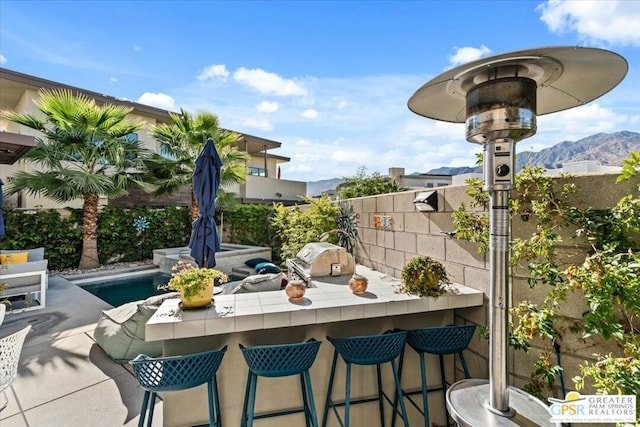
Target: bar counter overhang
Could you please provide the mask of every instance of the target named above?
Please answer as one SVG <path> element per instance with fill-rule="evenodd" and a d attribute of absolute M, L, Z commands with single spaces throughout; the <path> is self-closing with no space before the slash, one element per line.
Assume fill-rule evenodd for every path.
<path fill-rule="evenodd" d="M 333 348 L 325 336 L 337 337 L 376 334 L 395 328 L 407 329 L 454 324 L 454 309 L 483 305 L 483 292 L 456 284 L 455 290 L 437 298 L 412 296 L 400 292 L 400 281 L 358 264 L 355 272 L 368 278 L 369 284 L 366 294 L 354 295 L 347 285 L 350 276 L 314 278 L 302 302 L 290 302 L 284 291 L 277 291 L 215 296 L 213 304 L 205 309 L 182 311 L 177 299 L 166 300 L 146 325 L 146 341 L 162 340 L 164 356 L 187 354 L 230 346 L 218 372 L 223 424 L 232 426 L 240 424 L 247 368 L 238 345 L 264 345 L 301 342 L 314 337 L 323 342 L 315 362 L 310 371 L 317 410 L 321 418 L 333 353 Z M 163 418 L 165 426 L 183 426 L 209 423 L 205 385 L 189 390 L 169 393 L 163 396 Z M 257 392 L 256 413 L 276 409 L 286 409 L 301 406 L 300 384 L 296 376 L 276 379 L 260 379 Z M 375 366 L 353 368 L 351 398 L 376 395 Z M 379 424 L 377 402 L 351 407 L 351 417 L 355 425 Z M 411 390 L 420 386 L 419 361 L 413 351 L 406 351 L 403 387 Z M 443 398 L 439 392 L 429 394 L 432 421 L 444 423 Z M 427 358 L 429 384 L 440 384 L 437 357 Z M 344 364 L 340 364 L 336 374 L 335 399 L 344 400 Z M 303 414 L 274 419 L 280 425 L 304 425 Z M 392 374 L 383 369 L 385 391 L 392 391 Z M 423 423 L 416 410 L 408 407 L 411 425 Z M 453 358 L 447 365 L 447 378 L 453 378 Z M 328 426 L 338 425 L 330 412 Z M 387 405 L 385 413 L 388 420 L 391 412 Z M 267 426 L 269 421 L 257 421 Z"/>

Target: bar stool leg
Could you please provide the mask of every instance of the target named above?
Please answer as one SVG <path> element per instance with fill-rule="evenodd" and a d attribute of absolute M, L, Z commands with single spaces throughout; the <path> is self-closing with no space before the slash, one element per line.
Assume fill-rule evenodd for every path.
<path fill-rule="evenodd" d="M 207 382 L 208 396 L 209 421 L 210 427 L 217 427 L 216 417 L 215 402 L 213 384 L 212 380 Z"/>
<path fill-rule="evenodd" d="M 143 399 L 138 426 L 139 427 L 143 427 L 144 425 L 144 420 L 147 414 L 148 404 L 150 393 L 149 391 L 145 391 L 144 394 Z"/>
<path fill-rule="evenodd" d="M 255 410 L 255 400 L 257 388 L 257 375 L 251 373 L 251 377 L 250 396 L 248 411 L 248 416 L 247 427 L 253 427 L 254 416 Z"/>
<path fill-rule="evenodd" d="M 217 380 L 215 374 L 212 380 L 214 396 L 214 401 L 215 417 L 216 427 L 220 427 L 222 426 L 221 415 L 220 402 L 218 389 Z"/>
<path fill-rule="evenodd" d="M 249 371 L 247 378 L 247 380 L 245 388 L 245 393 L 242 412 L 241 427 L 246 427 L 247 421 L 247 411 L 249 399 L 251 382 L 251 374 Z"/>
<path fill-rule="evenodd" d="M 398 402 L 404 398 L 404 392 L 398 397 L 397 393 L 394 393 L 393 411 L 391 427 L 395 427 L 397 414 L 397 408 Z M 404 355 L 405 349 L 404 346 L 400 353 L 399 360 L 398 370 L 400 382 L 402 380 L 402 376 L 404 360 Z"/>
<path fill-rule="evenodd" d="M 381 368 L 379 364 L 376 365 L 377 377 L 378 396 L 379 412 L 380 416 L 381 426 L 384 426 L 384 409 L 382 393 L 381 369 Z"/>
<path fill-rule="evenodd" d="M 322 427 L 326 427 L 328 415 L 329 406 L 332 406 L 332 409 L 335 411 L 331 397 L 334 380 L 338 354 L 337 350 L 334 350 L 333 358 L 328 387 L 323 415 Z"/>
<path fill-rule="evenodd" d="M 407 414 L 402 393 L 401 385 L 397 367 L 395 361 L 391 360 L 390 362 L 391 364 L 394 377 L 396 392 L 396 396 L 398 397 L 400 404 L 404 427 L 409 427 Z M 395 407 L 394 410 L 395 413 Z"/>
<path fill-rule="evenodd" d="M 468 367 L 465 360 L 464 356 L 462 352 L 461 351 L 458 355 L 464 370 L 465 378 L 468 379 L 470 378 L 470 373 L 469 375 Z"/>
<path fill-rule="evenodd" d="M 153 415 L 155 407 L 155 402 L 157 393 L 153 392 L 151 392 L 150 401 L 149 416 L 147 424 L 148 427 L 152 427 L 152 423 Z"/>
<path fill-rule="evenodd" d="M 429 427 L 430 423 L 429 416 L 428 399 L 427 380 L 427 376 L 425 358 L 425 354 L 421 352 L 419 354 L 421 373 L 422 392 L 423 406 L 424 427 Z"/>
<path fill-rule="evenodd" d="M 303 375 L 303 382 L 305 386 L 303 390 L 303 395 L 305 399 L 305 407 L 307 407 L 310 414 L 309 415 L 312 427 L 318 427 L 318 423 L 316 415 L 316 410 L 314 401 L 312 388 L 309 371 L 305 371 L 302 375 Z"/>
<path fill-rule="evenodd" d="M 445 414 L 447 425 L 447 427 L 451 426 L 450 425 L 449 418 L 449 414 L 446 405 L 446 393 L 447 385 L 445 376 L 444 363 L 444 356 L 441 354 L 439 354 L 440 370 L 442 385 L 442 391 L 444 406 Z"/>
<path fill-rule="evenodd" d="M 310 417 L 307 401 L 306 389 L 305 384 L 304 378 L 302 373 L 299 374 L 299 379 L 302 393 L 303 405 L 304 416 L 305 418 L 305 423 L 306 427 L 310 427 L 309 423 Z"/>
<path fill-rule="evenodd" d="M 346 383 L 345 392 L 346 396 L 345 397 L 345 427 L 349 427 L 350 409 L 350 402 L 351 382 L 350 384 L 351 376 L 351 363 L 346 362 Z"/>

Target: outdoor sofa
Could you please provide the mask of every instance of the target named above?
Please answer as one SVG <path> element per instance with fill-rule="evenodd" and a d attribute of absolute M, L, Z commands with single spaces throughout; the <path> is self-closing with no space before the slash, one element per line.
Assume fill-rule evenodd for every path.
<path fill-rule="evenodd" d="M 2 299 L 20 296 L 24 296 L 24 306 L 20 308 L 14 308 L 14 312 L 24 311 L 45 308 L 46 301 L 47 275 L 48 260 L 44 259 L 44 247 L 26 250 L 0 250 L 0 255 L 4 261 L 0 266 L 0 283 L 4 288 L 4 292 L 0 292 L 0 300 Z M 25 252 L 27 253 L 26 262 L 13 263 L 9 263 L 13 257 L 15 259 L 23 257 Z M 39 303 L 35 305 L 34 300 Z"/>

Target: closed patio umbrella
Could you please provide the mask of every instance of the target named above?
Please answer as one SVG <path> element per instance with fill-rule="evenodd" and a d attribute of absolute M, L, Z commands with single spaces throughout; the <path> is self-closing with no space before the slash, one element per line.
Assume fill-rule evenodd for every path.
<path fill-rule="evenodd" d="M 215 202 L 219 186 L 222 163 L 216 149 L 212 139 L 208 139 L 202 151 L 195 162 L 195 168 L 193 176 L 193 190 L 199 209 L 199 215 L 192 224 L 192 233 L 189 244 L 191 255 L 199 266 L 211 268 L 216 266 L 215 253 L 220 250 L 220 245 L 214 217 L 215 209 Z"/>
<path fill-rule="evenodd" d="M 1 179 L 0 180 L 0 237 L 4 236 L 5 234 L 5 229 L 3 216 L 2 211 L 3 196 L 2 191 L 2 187 L 4 183 L 3 183 Z"/>

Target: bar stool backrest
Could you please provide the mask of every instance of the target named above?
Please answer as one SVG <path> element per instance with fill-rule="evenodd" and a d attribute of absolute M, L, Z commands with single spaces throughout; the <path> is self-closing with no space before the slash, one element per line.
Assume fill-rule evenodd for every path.
<path fill-rule="evenodd" d="M 220 350 L 177 356 L 154 358 L 141 354 L 129 362 L 132 366 L 135 375 L 143 389 L 153 392 L 160 392 L 182 390 L 194 387 L 207 382 L 216 374 L 227 348 L 226 346 Z"/>
<path fill-rule="evenodd" d="M 246 347 L 240 344 L 243 355 L 250 370 L 257 375 L 267 377 L 280 377 L 299 374 L 310 369 L 317 355 L 321 342 L 314 339 L 311 339 L 303 343 L 276 345 L 256 346 Z"/>
<path fill-rule="evenodd" d="M 388 362 L 398 357 L 406 341 L 407 331 L 397 331 L 379 335 L 363 336 L 355 336 L 344 338 L 327 338 L 346 362 L 361 365 L 370 365 Z"/>
<path fill-rule="evenodd" d="M 409 331 L 407 338 L 407 343 L 419 352 L 434 354 L 452 354 L 459 353 L 468 347 L 476 328 L 475 324 L 471 325 L 457 325 L 437 327 L 432 327 Z"/>

